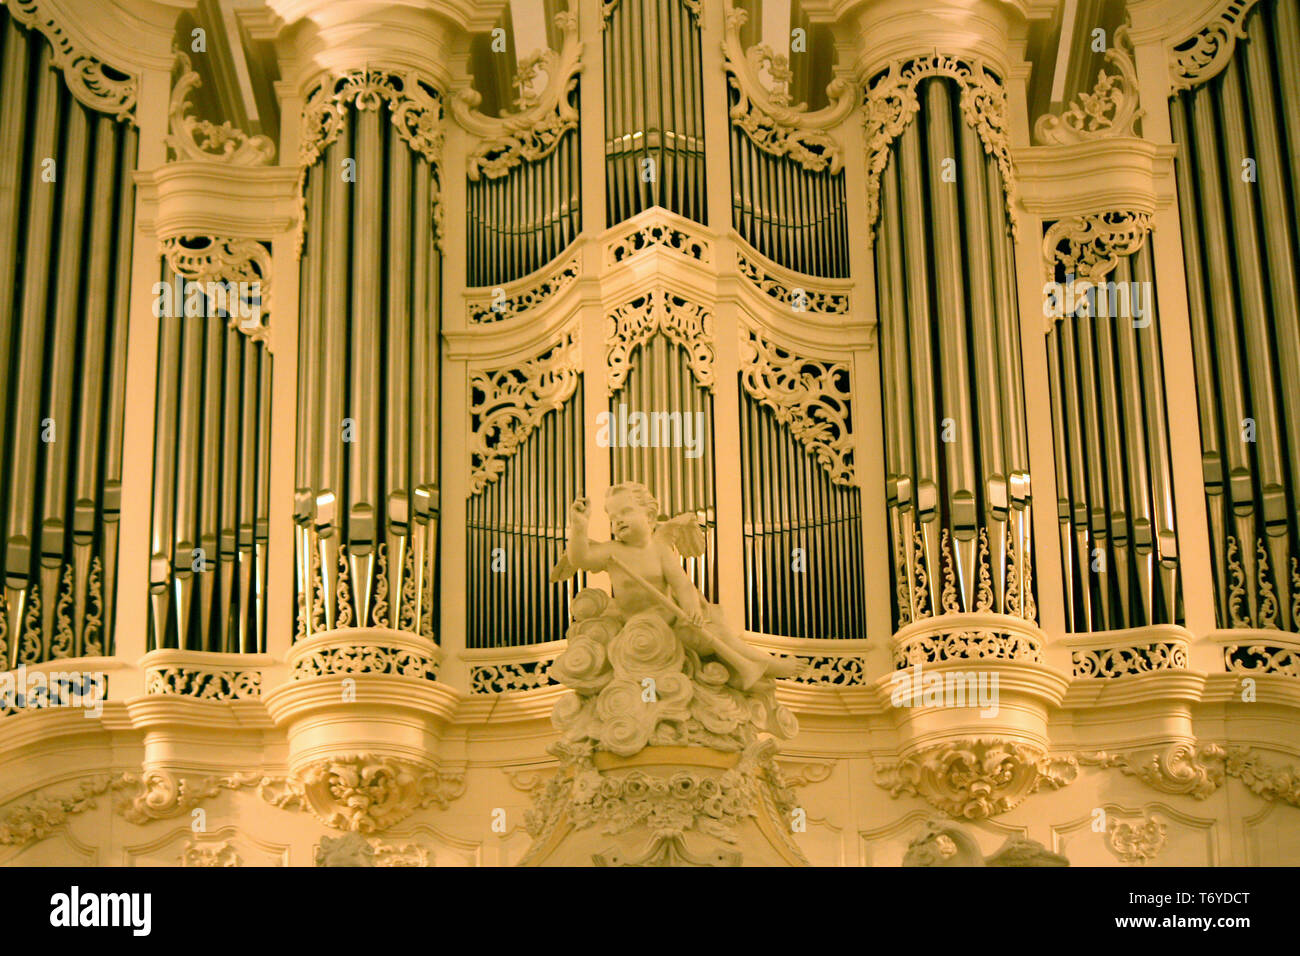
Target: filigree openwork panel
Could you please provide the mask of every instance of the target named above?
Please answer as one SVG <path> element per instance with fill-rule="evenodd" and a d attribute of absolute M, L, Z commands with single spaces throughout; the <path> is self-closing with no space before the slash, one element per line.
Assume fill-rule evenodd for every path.
<path fill-rule="evenodd" d="M 748 394 L 771 410 L 779 423 L 789 428 L 791 433 L 814 457 L 836 484 L 855 485 L 851 405 L 851 387 L 849 365 L 838 361 L 804 357 L 766 338 L 742 323 L 740 330 L 740 360 L 741 382 Z"/>
<path fill-rule="evenodd" d="M 664 289 L 655 289 L 614 309 L 607 319 L 606 346 L 608 393 L 612 395 L 622 388 L 630 371 L 634 352 L 658 332 L 686 352 L 693 376 L 700 387 L 711 390 L 714 384 L 714 325 L 712 313 L 702 306 Z"/>
<path fill-rule="evenodd" d="M 501 476 L 508 460 L 533 431 L 547 413 L 561 407 L 575 391 L 581 374 L 576 333 L 563 333 L 560 340 L 535 358 L 508 368 L 470 370 L 470 495 L 477 494 Z"/>
<path fill-rule="evenodd" d="M 442 97 L 432 83 L 414 71 L 401 72 L 367 68 L 325 78 L 311 90 L 304 105 L 298 163 L 305 168 L 315 164 L 330 144 L 337 140 L 345 123 L 347 105 L 352 104 L 359 110 L 378 110 L 386 104 L 395 130 L 411 149 L 435 165 L 440 161 L 444 139 Z"/>
<path fill-rule="evenodd" d="M 181 696 L 202 700 L 218 701 L 257 698 L 261 696 L 261 672 L 257 670 L 232 669 L 226 668 L 176 665 L 150 668 L 146 671 L 146 694 Z"/>
<path fill-rule="evenodd" d="M 559 683 L 550 676 L 550 669 L 554 662 L 554 658 L 545 660 L 492 663 L 477 663 L 472 666 L 470 676 L 471 694 L 496 694 L 514 691 L 529 691 Z"/>
<path fill-rule="evenodd" d="M 874 230 L 880 211 L 880 180 L 889 158 L 891 146 L 921 109 L 916 87 L 927 77 L 945 77 L 957 83 L 961 91 L 959 106 L 967 123 L 978 135 L 986 152 L 994 157 L 1000 172 L 1013 236 L 1018 234 L 1017 187 L 1009 150 L 1006 96 L 1001 80 L 979 60 L 956 55 L 935 53 L 896 61 L 866 85 L 863 104 L 868 163 L 867 174 L 867 230 L 864 240 L 869 244 L 874 243 Z"/>
<path fill-rule="evenodd" d="M 1188 649 L 1186 643 L 1181 641 L 1158 641 L 1154 642 L 1079 649 L 1072 650 L 1073 676 L 1077 678 L 1090 678 L 1113 679 L 1171 669 L 1186 669 L 1188 665 Z"/>
<path fill-rule="evenodd" d="M 269 347 L 271 303 L 271 255 L 266 245 L 258 240 L 204 236 L 200 237 L 177 236 L 161 240 L 160 251 L 170 268 L 180 277 L 206 287 L 210 282 L 232 290 L 257 290 L 248 296 L 252 301 L 242 301 L 237 312 L 257 311 L 248 318 L 232 315 L 228 320 L 228 326 Z"/>
<path fill-rule="evenodd" d="M 1231 60 L 1237 41 L 1247 36 L 1244 26 L 1247 16 L 1258 0 L 1220 0 L 1216 11 L 1205 25 L 1196 33 L 1171 47 L 1169 59 L 1171 94 L 1202 84 L 1220 73 Z"/>
<path fill-rule="evenodd" d="M 365 643 L 320 648 L 294 660 L 291 677 L 296 680 L 330 675 L 381 674 L 433 681 L 437 679 L 438 663 L 433 657 L 408 648 Z"/>
<path fill-rule="evenodd" d="M 1223 648 L 1225 670 L 1231 673 L 1250 674 L 1273 674 L 1293 678 L 1300 678 L 1300 643 L 1293 645 L 1270 644 L 1262 643 L 1228 644 Z"/>
<path fill-rule="evenodd" d="M 737 250 L 737 266 L 739 273 L 766 296 L 794 311 L 828 315 L 847 315 L 850 311 L 850 295 L 846 292 L 791 285 L 789 281 L 771 274 L 758 261 Z"/>
<path fill-rule="evenodd" d="M 581 62 L 582 44 L 578 37 L 577 17 L 573 12 L 562 11 L 556 15 L 555 21 L 565 36 L 560 53 L 547 48 L 520 61 L 516 83 L 521 92 L 515 103 L 515 111 L 500 117 L 489 117 L 474 109 L 481 101 L 481 95 L 469 88 L 460 91 L 450 102 L 453 114 L 460 125 L 481 140 L 471 151 L 466 175 L 473 181 L 502 178 L 521 163 L 538 161 L 553 152 L 565 135 L 579 127 L 579 111 L 574 99 L 583 67 Z M 529 92 L 540 73 L 547 76 L 548 84 L 539 96 Z"/>
<path fill-rule="evenodd" d="M 78 46 L 50 12 L 43 0 L 8 0 L 6 7 L 17 22 L 25 27 L 38 30 L 52 45 L 50 66 L 61 71 L 70 91 L 77 100 L 93 110 L 110 114 L 118 120 L 136 123 L 135 108 L 138 96 L 139 82 L 137 77 L 112 67 Z"/>
<path fill-rule="evenodd" d="M 471 325 L 499 322 L 514 318 L 540 306 L 576 282 L 579 276 L 580 259 L 576 255 L 540 279 L 530 283 L 522 283 L 519 288 L 502 287 L 494 288 L 488 296 L 475 295 L 470 298 L 468 304 L 468 320 Z"/>
<path fill-rule="evenodd" d="M 657 247 L 673 250 L 702 264 L 711 263 L 711 246 L 707 238 L 695 235 L 680 226 L 666 223 L 653 222 L 639 227 L 633 231 L 622 235 L 605 246 L 604 255 L 605 266 L 611 267 L 627 261 L 645 250 Z"/>

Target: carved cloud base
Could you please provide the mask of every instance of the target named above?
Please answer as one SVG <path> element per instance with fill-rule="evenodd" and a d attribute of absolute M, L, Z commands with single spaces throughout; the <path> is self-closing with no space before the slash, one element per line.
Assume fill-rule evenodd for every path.
<path fill-rule="evenodd" d="M 561 769 L 537 797 L 527 825 L 534 842 L 520 864 L 526 866 L 803 866 L 809 865 L 791 837 L 792 821 L 797 816 L 792 793 L 782 782 L 774 761 L 775 744 L 765 739 L 738 754 L 697 747 L 649 747 L 629 758 L 602 752 L 561 752 Z"/>

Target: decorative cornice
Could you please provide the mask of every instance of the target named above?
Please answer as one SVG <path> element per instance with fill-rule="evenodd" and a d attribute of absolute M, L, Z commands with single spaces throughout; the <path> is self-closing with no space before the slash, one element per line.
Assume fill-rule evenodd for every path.
<path fill-rule="evenodd" d="M 53 15 L 44 0 L 7 0 L 5 5 L 18 24 L 38 30 L 52 44 L 51 67 L 61 71 L 72 94 L 82 103 L 92 109 L 110 114 L 120 121 L 136 122 L 134 113 L 138 95 L 139 81 L 136 75 L 108 65 L 77 45 Z"/>
<path fill-rule="evenodd" d="M 1209 20 L 1195 33 L 1180 42 L 1171 44 L 1169 48 L 1170 96 L 1204 83 L 1220 73 L 1231 60 L 1237 40 L 1246 37 L 1245 19 L 1258 0 L 1221 0 Z"/>
<path fill-rule="evenodd" d="M 197 283 L 256 283 L 261 295 L 257 318 L 253 323 L 234 315 L 228 321 L 228 325 L 269 348 L 270 342 L 271 286 L 271 255 L 265 244 L 256 240 L 206 236 L 192 237 L 174 236 L 161 240 L 160 253 L 177 275 Z"/>
<path fill-rule="evenodd" d="M 1061 115 L 1045 114 L 1035 123 L 1034 134 L 1037 141 L 1046 144 L 1066 144 L 1105 138 L 1136 135 L 1134 126 L 1143 113 L 1139 106 L 1138 87 L 1131 40 L 1126 27 L 1119 27 L 1114 34 L 1114 44 L 1105 52 L 1105 61 L 1116 68 L 1117 73 L 1108 73 L 1104 68 L 1099 71 L 1097 81 L 1091 92 L 1082 94 Z"/>
<path fill-rule="evenodd" d="M 493 370 L 471 369 L 469 381 L 471 433 L 469 437 L 470 495 L 476 495 L 501 476 L 508 460 L 538 425 L 546 413 L 561 407 L 575 391 L 581 373 L 576 332 L 561 333 L 560 340 L 532 359 L 515 366 Z"/>
<path fill-rule="evenodd" d="M 191 105 L 187 100 L 188 94 L 202 84 L 200 75 L 191 69 L 190 59 L 183 51 L 175 50 L 181 74 L 172 90 L 169 112 L 169 132 L 164 139 L 171 153 L 170 160 L 184 159 L 222 163 L 234 166 L 262 166 L 272 164 L 276 151 L 273 142 L 264 135 L 250 135 L 233 127 L 229 121 L 219 125 L 188 115 Z"/>
<path fill-rule="evenodd" d="M 1044 236 L 1042 248 L 1046 281 L 1053 281 L 1057 265 L 1062 267 L 1067 276 L 1073 275 L 1076 280 L 1099 282 L 1112 272 L 1122 258 L 1141 250 L 1152 227 L 1151 214 L 1138 212 L 1113 211 L 1098 214 L 1067 218 L 1053 223 Z"/>
<path fill-rule="evenodd" d="M 826 88 L 833 105 L 811 113 L 805 104 L 791 105 L 788 85 L 792 75 L 787 56 L 776 54 L 768 45 L 758 45 L 745 51 L 738 32 L 748 18 L 746 10 L 728 7 L 722 50 L 729 85 L 739 96 L 729 113 L 732 124 L 742 130 L 757 147 L 772 155 L 789 157 L 811 173 L 828 170 L 834 175 L 843 168 L 843 151 L 837 140 L 825 131 L 842 122 L 853 109 L 855 96 L 852 84 L 838 76 Z M 765 66 L 775 82 L 775 88 L 766 88 L 759 78 Z"/>
<path fill-rule="evenodd" d="M 1013 234 L 1018 236 L 1018 219 L 1016 181 L 1008 143 L 1006 94 L 1000 79 L 978 59 L 938 52 L 894 61 L 865 87 L 864 122 L 868 157 L 866 243 L 874 244 L 874 229 L 880 213 L 880 179 L 889 158 L 891 145 L 921 108 L 915 89 L 922 79 L 935 76 L 949 77 L 961 86 L 960 107 L 967 123 L 977 132 L 986 151 L 995 158 L 1001 175 L 1008 216 Z"/>
<path fill-rule="evenodd" d="M 841 362 L 803 357 L 765 338 L 740 322 L 740 366 L 742 386 L 749 395 L 772 410 L 778 422 L 789 427 L 791 433 L 817 460 L 837 485 L 855 485 L 850 405 L 852 392 L 849 366 Z"/>
<path fill-rule="evenodd" d="M 608 393 L 612 395 L 622 388 L 630 371 L 633 352 L 660 331 L 673 343 L 685 351 L 695 380 L 700 387 L 712 391 L 714 383 L 714 322 L 712 313 L 703 307 L 665 289 L 654 289 L 613 310 L 608 319 L 606 336 L 607 378 Z"/>
<path fill-rule="evenodd" d="M 578 129 L 579 110 L 571 101 L 583 68 L 581 61 L 582 47 L 575 13 L 564 11 L 557 14 L 554 21 L 565 36 L 560 53 L 548 49 L 538 52 L 520 61 L 517 80 L 521 93 L 515 103 L 516 111 L 499 117 L 490 117 L 477 111 L 482 96 L 471 88 L 461 89 L 451 100 L 452 115 L 464 129 L 482 140 L 472 151 L 468 160 L 467 174 L 470 180 L 501 178 L 521 163 L 540 160 L 550 154 L 569 131 Z M 546 88 L 536 97 L 526 92 L 538 72 L 546 73 L 548 80 Z"/>

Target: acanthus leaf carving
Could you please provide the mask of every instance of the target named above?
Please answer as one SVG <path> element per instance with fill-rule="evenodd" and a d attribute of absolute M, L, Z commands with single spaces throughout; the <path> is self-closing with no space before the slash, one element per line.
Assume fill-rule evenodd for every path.
<path fill-rule="evenodd" d="M 1053 223 L 1044 236 L 1042 247 L 1046 277 L 1050 283 L 1059 265 L 1068 277 L 1093 282 L 1100 282 L 1115 269 L 1121 258 L 1134 254 L 1142 248 L 1152 227 L 1152 217 L 1149 213 L 1126 211 L 1110 211 L 1102 213 L 1066 218 Z"/>
<path fill-rule="evenodd" d="M 576 332 L 563 333 L 559 341 L 538 356 L 519 365 L 495 370 L 475 369 L 470 373 L 470 495 L 477 494 L 504 472 L 506 462 L 518 449 L 548 412 L 559 408 L 574 394 L 580 375 Z"/>
<path fill-rule="evenodd" d="M 1097 81 L 1090 92 L 1084 93 L 1059 115 L 1049 113 L 1039 117 L 1034 126 L 1035 139 L 1044 144 L 1068 144 L 1103 138 L 1135 135 L 1135 125 L 1143 113 L 1139 106 L 1137 78 L 1132 46 L 1126 27 L 1118 27 L 1114 35 L 1114 44 L 1105 52 L 1105 61 L 1116 68 L 1117 73 L 1108 73 L 1105 68 L 1099 71 Z"/>
<path fill-rule="evenodd" d="M 1220 73 L 1231 60 L 1237 40 L 1246 37 L 1245 20 L 1258 0 L 1219 0 L 1216 10 L 1201 29 L 1191 36 L 1173 45 L 1169 52 L 1171 94 L 1202 84 Z"/>
<path fill-rule="evenodd" d="M 186 97 L 203 83 L 198 73 L 192 70 L 190 58 L 182 51 L 174 50 L 181 73 L 172 90 L 169 112 L 169 132 L 164 138 L 174 160 L 186 159 L 249 167 L 269 165 L 275 157 L 275 146 L 267 136 L 249 134 L 233 127 L 229 121 L 219 125 L 189 115 L 191 105 Z"/>
<path fill-rule="evenodd" d="M 810 172 L 828 171 L 835 175 L 843 169 L 844 158 L 841 144 L 825 130 L 843 122 L 854 106 L 854 87 L 839 76 L 826 87 L 831 106 L 809 113 L 806 104 L 790 105 L 789 85 L 792 75 L 788 58 L 761 44 L 745 51 L 738 32 L 749 16 L 742 8 L 728 8 L 723 45 L 724 65 L 730 88 L 735 91 L 736 99 L 728 111 L 732 124 L 743 131 L 758 148 L 772 155 L 788 157 Z M 759 77 L 765 69 L 773 81 L 773 87 L 765 87 Z"/>
<path fill-rule="evenodd" d="M 778 422 L 790 428 L 791 433 L 817 460 L 837 485 L 855 484 L 851 419 L 849 367 L 841 362 L 800 357 L 789 350 L 768 340 L 742 324 L 740 330 L 740 364 L 742 385 L 748 394 L 772 410 Z"/>
<path fill-rule="evenodd" d="M 47 38 L 51 46 L 50 67 L 61 71 L 70 91 L 76 99 L 91 109 L 112 115 L 119 121 L 136 122 L 135 112 L 140 82 L 137 76 L 110 66 L 76 44 L 63 27 L 49 11 L 44 0 L 9 0 L 5 5 L 16 22 L 27 28 L 34 28 Z"/>

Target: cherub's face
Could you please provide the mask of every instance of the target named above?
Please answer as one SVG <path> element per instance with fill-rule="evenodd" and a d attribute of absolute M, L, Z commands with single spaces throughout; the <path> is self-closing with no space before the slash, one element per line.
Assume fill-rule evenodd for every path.
<path fill-rule="evenodd" d="M 615 496 L 608 501 L 606 510 L 610 521 L 611 532 L 617 541 L 632 544 L 642 544 L 650 538 L 652 519 L 647 509 L 639 504 L 629 495 L 621 494 Z"/>

